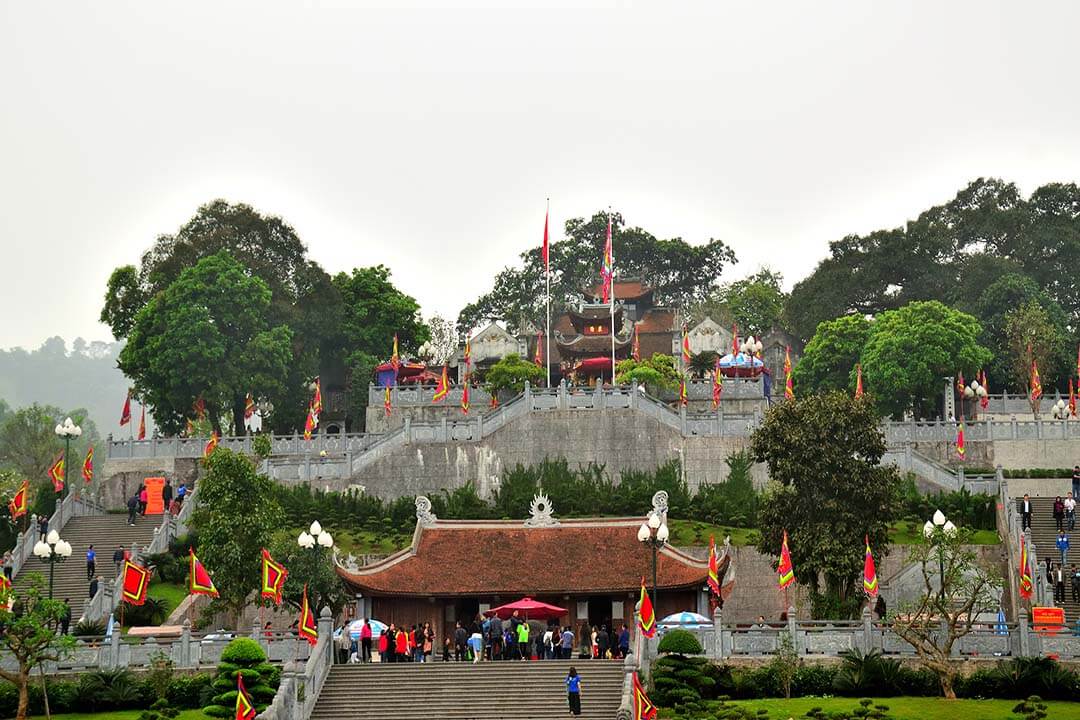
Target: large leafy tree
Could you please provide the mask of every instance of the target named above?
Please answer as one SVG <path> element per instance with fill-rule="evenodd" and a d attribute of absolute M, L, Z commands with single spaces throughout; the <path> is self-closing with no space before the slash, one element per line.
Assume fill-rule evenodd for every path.
<path fill-rule="evenodd" d="M 535 387 L 543 382 L 545 375 L 543 368 L 529 361 L 523 359 L 514 352 L 494 363 L 487 371 L 485 377 L 489 390 L 493 393 L 523 393 L 526 381 Z"/>
<path fill-rule="evenodd" d="M 332 550 L 317 545 L 310 549 L 300 547 L 297 542 L 297 532 L 281 531 L 276 534 L 270 549 L 275 560 L 282 563 L 288 569 L 288 576 L 283 592 L 283 600 L 298 610 L 301 606 L 304 586 L 307 587 L 309 603 L 316 615 L 324 607 L 329 607 L 336 618 L 352 597 L 334 568 Z"/>
<path fill-rule="evenodd" d="M 631 358 L 620 361 L 616 364 L 616 379 L 619 384 L 627 384 L 635 382 L 640 386 L 645 387 L 647 391 L 655 396 L 659 396 L 664 390 L 671 390 L 677 387 L 680 379 L 680 373 L 672 356 L 658 353 L 638 361 Z"/>
<path fill-rule="evenodd" d="M 751 438 L 751 452 L 756 462 L 766 462 L 772 481 L 758 508 L 758 527 L 762 537 L 759 547 L 764 553 L 779 556 L 783 531 L 787 529 L 796 579 L 814 592 L 816 616 L 829 612 L 857 613 L 860 597 L 856 589 L 863 565 L 865 535 L 873 548 L 883 550 L 888 547 L 887 529 L 896 512 L 900 478 L 895 466 L 878 464 L 887 447 L 879 425 L 879 418 L 870 402 L 839 391 L 808 396 L 773 406 Z"/>
<path fill-rule="evenodd" d="M 627 227 L 621 213 L 611 213 L 615 261 L 618 277 L 640 279 L 654 288 L 658 302 L 684 308 L 702 301 L 713 292 L 724 267 L 735 262 L 734 252 L 720 240 L 712 239 L 702 245 L 692 245 L 679 238 L 662 240 L 640 227 Z M 521 330 L 523 321 L 536 324 L 544 315 L 545 280 L 541 245 L 522 253 L 520 267 L 506 268 L 496 276 L 493 289 L 465 307 L 458 316 L 459 330 L 466 332 L 486 321 L 497 320 L 506 323 L 511 332 Z M 567 302 L 598 283 L 609 213 L 599 212 L 588 218 L 572 218 L 565 223 L 566 238 L 550 245 L 552 305 L 553 312 L 562 310 Z"/>
<path fill-rule="evenodd" d="M 341 318 L 341 300 L 324 269 L 307 258 L 307 250 L 293 229 L 279 217 L 263 215 L 247 205 L 216 200 L 199 208 L 195 215 L 174 234 L 161 235 L 143 256 L 139 266 L 128 265 L 117 268 L 110 277 L 100 320 L 109 325 L 116 339 L 128 338 L 135 327 L 139 312 L 200 261 L 226 250 L 250 275 L 261 280 L 270 291 L 270 301 L 264 312 L 268 328 L 286 327 L 291 331 L 290 360 L 283 394 L 273 399 L 277 408 L 272 419 L 275 429 L 284 431 L 302 425 L 309 392 L 306 385 L 319 371 L 320 356 L 338 335 Z M 183 403 L 188 408 L 197 397 L 195 393 Z M 251 388 L 236 388 L 242 394 Z"/>
<path fill-rule="evenodd" d="M 1030 375 L 1035 363 L 1040 369 L 1040 383 L 1044 382 L 1065 364 L 1062 355 L 1065 340 L 1064 331 L 1051 320 L 1048 311 L 1034 298 L 1005 315 L 1004 330 L 1010 374 L 1019 385 L 1030 385 Z M 1031 396 L 1028 390 L 1033 413 L 1038 414 L 1039 401 Z"/>
<path fill-rule="evenodd" d="M 206 402 L 208 415 L 216 430 L 221 431 L 221 416 L 232 416 L 233 428 L 243 428 L 244 398 L 249 391 L 257 397 L 280 398 L 284 393 L 289 371 L 293 333 L 287 325 L 269 326 L 271 292 L 266 282 L 251 274 L 224 249 L 186 269 L 164 291 L 155 295 L 137 314 L 119 361 L 120 368 L 134 383 L 136 395 L 151 408 L 159 427 L 176 433 L 192 415 L 192 402 L 200 395 Z"/>
<path fill-rule="evenodd" d="M 4 628 L 0 636 L 0 646 L 13 662 L 0 667 L 0 677 L 16 686 L 18 694 L 16 720 L 24 720 L 28 717 L 29 695 L 29 685 L 32 671 L 46 662 L 59 660 L 67 655 L 75 647 L 75 638 L 68 635 L 58 635 L 57 628 L 66 611 L 66 606 L 62 601 L 49 599 L 43 590 L 44 583 L 40 575 L 34 574 L 13 606 L 9 609 L 10 590 L 0 591 L 0 627 Z"/>
<path fill-rule="evenodd" d="M 793 369 L 793 382 L 801 393 L 853 389 L 855 380 L 855 369 L 870 334 L 871 322 L 861 315 L 849 315 L 820 323 L 812 338 L 805 347 L 802 356 Z"/>
<path fill-rule="evenodd" d="M 250 595 L 260 587 L 260 550 L 269 547 L 275 531 L 284 525 L 285 516 L 274 496 L 274 483 L 267 476 L 257 473 L 253 460 L 219 446 L 205 461 L 206 475 L 199 480 L 199 498 L 192 520 L 198 539 L 199 558 L 212 576 L 220 596 L 210 603 L 209 611 L 224 610 L 231 614 L 235 628 Z"/>
<path fill-rule="evenodd" d="M 975 318 L 935 301 L 911 303 L 897 310 L 883 312 L 874 320 L 870 334 L 861 356 L 864 379 L 873 392 L 879 408 L 897 417 L 910 409 L 919 417 L 928 417 L 936 413 L 945 377 L 955 377 L 960 371 L 970 378 L 991 359 L 991 353 L 977 342 L 982 328 Z"/>
<path fill-rule="evenodd" d="M 754 335 L 760 337 L 781 324 L 786 294 L 782 291 L 783 275 L 764 267 L 752 275 L 723 286 L 691 312 L 691 318 L 696 321 L 707 315 L 720 324 L 736 323 L 741 335 Z"/>

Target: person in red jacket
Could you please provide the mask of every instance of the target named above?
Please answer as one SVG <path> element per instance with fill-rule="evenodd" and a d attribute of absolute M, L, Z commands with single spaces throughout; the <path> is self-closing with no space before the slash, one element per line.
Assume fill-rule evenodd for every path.
<path fill-rule="evenodd" d="M 403 628 L 398 630 L 395 639 L 395 654 L 399 662 L 408 661 L 409 645 L 409 640 L 407 631 Z"/>
<path fill-rule="evenodd" d="M 380 662 L 390 662 L 391 658 L 388 656 L 390 652 L 390 645 L 389 640 L 391 629 L 386 627 L 383 632 L 379 635 L 378 648 Z"/>

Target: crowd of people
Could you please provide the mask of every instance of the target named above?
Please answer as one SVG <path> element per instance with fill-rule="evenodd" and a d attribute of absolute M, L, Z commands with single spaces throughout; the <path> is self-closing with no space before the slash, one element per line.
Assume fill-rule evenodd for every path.
<path fill-rule="evenodd" d="M 594 626 L 582 625 L 576 636 L 571 626 L 562 626 L 555 622 L 544 624 L 526 621 L 516 610 L 507 620 L 479 615 L 472 623 L 456 622 L 452 633 L 442 638 L 441 659 L 445 662 L 517 661 L 574 658 L 577 643 L 579 659 L 623 659 L 630 652 L 630 631 L 624 623 L 616 634 L 609 632 L 606 625 Z M 407 626 L 392 623 L 378 634 L 369 620 L 365 618 L 358 635 L 354 637 L 346 625 L 339 635 L 338 655 L 340 662 L 366 663 L 374 661 L 377 650 L 379 662 L 431 662 L 436 653 L 436 636 L 430 622 Z"/>

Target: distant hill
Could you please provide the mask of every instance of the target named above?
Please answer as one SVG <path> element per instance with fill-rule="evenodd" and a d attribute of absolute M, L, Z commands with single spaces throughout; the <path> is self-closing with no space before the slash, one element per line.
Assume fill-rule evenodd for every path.
<path fill-rule="evenodd" d="M 95 341 L 89 343 L 77 337 L 69 350 L 63 338 L 53 336 L 32 352 L 21 348 L 0 351 L 0 396 L 13 410 L 36 402 L 69 408 L 86 407 L 103 438 L 111 433 L 122 436 L 118 422 L 128 383 L 116 364 L 123 343 Z M 138 406 L 132 408 L 136 430 Z M 152 420 L 148 417 L 148 434 L 153 432 Z M 129 430 L 125 426 L 122 435 L 126 436 Z"/>

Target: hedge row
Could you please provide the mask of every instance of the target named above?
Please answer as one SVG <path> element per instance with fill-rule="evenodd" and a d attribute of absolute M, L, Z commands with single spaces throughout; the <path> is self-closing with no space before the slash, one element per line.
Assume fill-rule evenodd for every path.
<path fill-rule="evenodd" d="M 147 678 L 137 677 L 128 670 L 114 671 L 96 671 L 85 673 L 72 680 L 48 680 L 46 684 L 51 713 L 75 712 L 80 713 L 138 709 L 146 709 L 157 699 L 155 691 Z M 166 694 L 170 706 L 180 709 L 196 709 L 203 706 L 213 691 L 211 686 L 212 676 L 208 674 L 177 675 L 171 679 Z M 16 686 L 8 682 L 0 682 L 0 717 L 15 717 L 18 705 L 18 691 Z M 30 715 L 44 715 L 44 706 L 41 683 L 35 676 L 29 687 Z"/>

